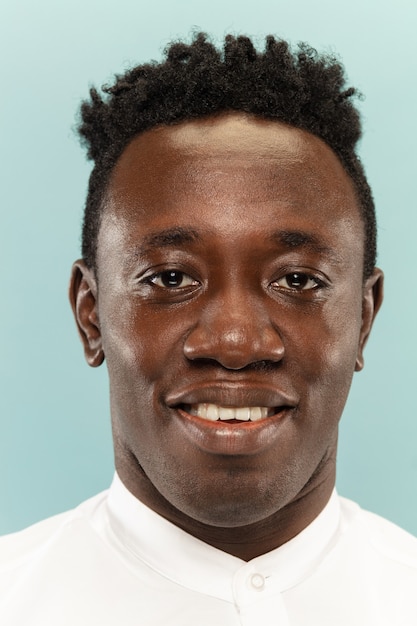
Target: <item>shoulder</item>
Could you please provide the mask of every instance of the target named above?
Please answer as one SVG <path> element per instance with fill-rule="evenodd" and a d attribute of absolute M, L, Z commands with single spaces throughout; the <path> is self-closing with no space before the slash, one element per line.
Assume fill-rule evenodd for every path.
<path fill-rule="evenodd" d="M 373 553 L 377 559 L 390 565 L 394 570 L 398 567 L 409 571 L 417 576 L 417 538 L 390 521 L 374 513 L 363 509 L 355 503 L 345 498 L 340 498 L 342 515 L 342 521 L 350 531 L 361 548 Z"/>
<path fill-rule="evenodd" d="M 0 537 L 0 576 L 6 575 L 10 572 L 18 570 L 28 562 L 32 562 L 35 557 L 43 552 L 61 536 L 70 530 L 74 525 L 78 526 L 78 522 L 86 521 L 105 498 L 106 492 L 103 492 L 84 502 L 76 508 L 43 520 L 20 531 Z"/>

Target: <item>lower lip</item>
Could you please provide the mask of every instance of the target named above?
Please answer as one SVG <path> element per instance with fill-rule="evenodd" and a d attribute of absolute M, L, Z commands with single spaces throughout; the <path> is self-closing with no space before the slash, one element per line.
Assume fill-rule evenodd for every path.
<path fill-rule="evenodd" d="M 175 409 L 174 414 L 179 424 L 189 441 L 205 452 L 213 454 L 234 456 L 241 455 L 254 455 L 264 450 L 272 445 L 280 435 L 281 428 L 288 419 L 291 409 L 286 409 L 270 417 L 253 422 L 239 422 L 209 421 L 189 414 L 182 409 Z"/>

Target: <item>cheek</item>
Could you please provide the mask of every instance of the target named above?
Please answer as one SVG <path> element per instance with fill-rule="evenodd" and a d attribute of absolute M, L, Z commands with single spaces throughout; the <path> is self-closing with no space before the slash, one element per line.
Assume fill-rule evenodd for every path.
<path fill-rule="evenodd" d="M 342 412 L 350 387 L 354 371 L 358 349 L 361 326 L 361 301 L 347 291 L 343 295 L 324 308 L 318 316 L 313 315 L 303 323 L 303 339 L 293 328 L 289 335 L 289 341 L 293 346 L 293 359 L 289 357 L 290 365 L 302 378 L 306 385 L 308 398 L 320 402 L 324 409 L 330 406 L 333 414 Z"/>
<path fill-rule="evenodd" d="M 132 446 L 138 446 L 141 442 L 156 436 L 162 437 L 165 420 L 165 416 L 160 405 L 160 398 L 166 378 L 177 378 L 184 359 L 182 348 L 183 338 L 187 331 L 176 319 L 177 316 L 157 316 L 145 307 L 140 307 L 137 302 L 124 299 L 124 305 L 103 309 L 103 318 L 108 323 L 102 328 L 103 346 L 109 375 L 111 406 L 113 422 L 119 428 L 121 437 Z M 158 420 L 148 419 L 155 414 L 159 416 Z"/>

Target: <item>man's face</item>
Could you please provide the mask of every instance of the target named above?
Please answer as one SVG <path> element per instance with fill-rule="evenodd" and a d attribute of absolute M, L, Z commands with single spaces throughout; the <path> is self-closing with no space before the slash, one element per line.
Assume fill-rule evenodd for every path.
<path fill-rule="evenodd" d="M 234 113 L 151 130 L 135 138 L 121 155 L 112 175 L 98 241 L 97 278 L 82 279 L 79 301 L 87 355 L 93 364 L 96 347 L 104 351 L 110 378 L 111 405 L 117 468 L 124 482 L 137 496 L 167 516 L 226 528 L 256 523 L 271 516 L 324 482 L 332 489 L 338 424 L 355 370 L 362 368 L 362 349 L 373 320 L 378 273 L 363 285 L 364 229 L 351 181 L 334 153 L 318 137 L 286 125 Z"/>

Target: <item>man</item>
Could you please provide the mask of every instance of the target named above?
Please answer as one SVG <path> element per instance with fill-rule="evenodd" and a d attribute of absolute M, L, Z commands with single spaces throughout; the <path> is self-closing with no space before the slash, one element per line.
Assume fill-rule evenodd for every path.
<path fill-rule="evenodd" d="M 92 89 L 90 102 L 83 105 L 80 131 L 96 164 L 90 179 L 83 234 L 83 258 L 74 264 L 69 295 L 89 365 L 108 364 L 116 473 L 111 489 L 70 511 L 1 541 L 0 612 L 2 625 L 230 625 L 417 625 L 417 541 L 405 532 L 336 495 L 334 488 L 338 425 L 354 373 L 363 368 L 363 350 L 382 299 L 382 272 L 375 267 L 375 217 L 371 193 L 354 147 L 360 135 L 359 116 L 349 100 L 355 91 L 345 88 L 341 66 L 303 47 L 293 56 L 285 43 L 268 37 L 265 53 L 257 52 L 248 38 L 227 37 L 223 55 L 200 34 L 191 45 L 172 44 L 164 63 L 141 66 L 118 78 L 105 101 Z"/>

